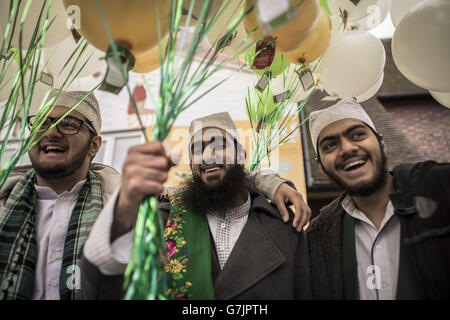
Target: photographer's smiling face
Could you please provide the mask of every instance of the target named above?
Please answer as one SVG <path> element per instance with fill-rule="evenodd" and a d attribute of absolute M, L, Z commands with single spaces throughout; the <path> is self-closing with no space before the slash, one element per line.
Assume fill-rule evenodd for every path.
<path fill-rule="evenodd" d="M 345 119 L 333 123 L 324 128 L 321 132 L 318 138 L 318 151 L 320 162 L 321 170 L 338 183 L 345 188 L 348 193 L 355 195 L 367 195 L 383 186 L 387 172 L 385 167 L 386 161 L 385 153 L 386 147 L 383 140 L 379 140 L 372 130 L 362 121 L 354 119 Z"/>
<path fill-rule="evenodd" d="M 221 182 L 230 168 L 236 165 L 236 149 L 234 141 L 226 132 L 225 130 L 212 127 L 207 127 L 196 133 L 193 137 L 190 148 L 191 156 L 191 162 L 190 166 L 193 174 L 199 176 L 204 183 L 209 186 L 214 186 Z"/>

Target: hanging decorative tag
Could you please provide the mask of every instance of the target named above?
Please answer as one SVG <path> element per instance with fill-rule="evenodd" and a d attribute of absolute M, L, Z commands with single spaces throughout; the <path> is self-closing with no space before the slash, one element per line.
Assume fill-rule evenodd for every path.
<path fill-rule="evenodd" d="M 42 72 L 40 77 L 39 81 L 51 87 L 53 87 L 54 79 L 52 75 L 44 72 Z"/>
<path fill-rule="evenodd" d="M 229 32 L 219 39 L 217 43 L 216 50 L 217 52 L 220 51 L 230 45 L 232 41 L 236 36 L 237 35 L 237 31 L 233 32 Z"/>
<path fill-rule="evenodd" d="M 268 84 L 271 77 L 271 72 L 266 70 L 258 82 L 255 88 L 259 91 L 261 92 L 264 91 Z"/>
<path fill-rule="evenodd" d="M 258 17 L 263 34 L 267 34 L 271 32 L 282 25 L 296 18 L 296 13 L 295 9 L 292 4 L 290 0 L 257 0 Z"/>
<path fill-rule="evenodd" d="M 188 16 L 189 14 L 189 10 L 185 8 L 182 8 L 182 15 L 184 16 Z M 191 14 L 191 19 L 196 20 L 194 21 L 198 21 L 198 17 L 197 17 L 193 14 Z"/>
<path fill-rule="evenodd" d="M 14 53 L 15 51 L 11 49 L 8 49 L 4 55 L 2 52 L 1 57 L 1 58 L 7 60 L 5 61 L 9 60 Z"/>
<path fill-rule="evenodd" d="M 271 65 L 275 56 L 276 47 L 274 41 L 272 40 L 270 41 L 259 41 L 257 42 L 255 51 L 257 54 L 254 59 L 252 64 L 251 69 L 255 69 L 262 70 L 269 68 Z"/>
<path fill-rule="evenodd" d="M 340 16 L 342 20 L 343 24 L 343 31 L 345 31 L 347 27 L 348 19 L 348 11 L 344 9 L 343 12 L 340 7 L 339 9 L 340 11 Z"/>
<path fill-rule="evenodd" d="M 121 91 L 121 90 L 126 84 L 128 80 L 128 72 L 134 67 L 135 59 L 131 52 L 125 47 L 118 43 L 116 43 L 119 54 L 119 59 L 123 68 L 125 69 L 126 73 L 126 78 L 124 79 L 121 73 L 120 65 L 117 64 L 117 60 L 114 56 L 111 47 L 108 48 L 106 56 L 107 66 L 107 70 L 102 84 L 100 88 L 102 90 L 117 94 Z"/>
<path fill-rule="evenodd" d="M 286 100 L 292 97 L 292 92 L 289 90 L 286 91 L 281 93 L 273 96 L 273 100 L 275 104 L 276 102 L 277 104 Z"/>
<path fill-rule="evenodd" d="M 304 90 L 305 91 L 306 91 L 312 88 L 315 84 L 315 80 L 313 75 L 312 74 L 311 70 L 307 67 L 295 71 L 299 77 L 300 82 Z"/>
<path fill-rule="evenodd" d="M 264 117 L 259 120 L 259 121 L 256 129 L 257 133 L 261 133 L 260 132 L 262 128 L 262 126 L 264 122 Z"/>
<path fill-rule="evenodd" d="M 78 44 L 78 43 L 82 37 L 81 36 L 78 32 L 75 27 L 72 26 L 70 30 L 73 38 L 77 44 Z"/>

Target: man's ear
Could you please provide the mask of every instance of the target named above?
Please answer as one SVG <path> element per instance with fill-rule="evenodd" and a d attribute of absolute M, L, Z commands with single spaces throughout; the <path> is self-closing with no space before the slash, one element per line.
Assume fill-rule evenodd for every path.
<path fill-rule="evenodd" d="M 246 150 L 240 144 L 235 141 L 235 145 L 236 157 L 235 155 L 236 164 L 245 165 L 246 157 Z"/>
<path fill-rule="evenodd" d="M 323 169 L 323 166 L 321 162 L 318 157 L 315 157 L 315 159 L 317 162 L 319 166 L 320 172 L 326 175 Z"/>
<path fill-rule="evenodd" d="M 89 153 L 90 158 L 94 158 L 101 146 L 102 142 L 102 137 L 100 136 L 94 136 L 91 141 Z"/>
<path fill-rule="evenodd" d="M 246 157 L 246 153 L 245 149 L 241 148 L 240 149 L 237 156 L 237 164 L 240 164 L 245 165 Z"/>
<path fill-rule="evenodd" d="M 320 172 L 324 174 L 325 176 L 326 174 L 326 172 L 325 174 L 323 166 L 320 162 L 319 165 Z"/>
<path fill-rule="evenodd" d="M 385 154 L 387 153 L 387 147 L 383 138 L 383 135 L 380 134 L 379 137 L 380 135 L 380 142 L 382 147 Z"/>

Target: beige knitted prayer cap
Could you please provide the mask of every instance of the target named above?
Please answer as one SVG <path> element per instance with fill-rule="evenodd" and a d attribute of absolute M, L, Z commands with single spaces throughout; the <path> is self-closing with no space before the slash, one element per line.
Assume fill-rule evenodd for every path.
<path fill-rule="evenodd" d="M 237 140 L 238 143 L 240 143 L 239 133 L 235 125 L 228 112 L 217 113 L 213 114 L 193 120 L 190 125 L 189 132 L 189 148 L 192 143 L 192 139 L 196 133 L 204 128 L 212 127 L 222 129 L 226 131 L 230 135 Z"/>
<path fill-rule="evenodd" d="M 93 127 L 96 131 L 95 134 L 99 135 L 101 127 L 101 122 L 102 122 L 99 104 L 94 94 L 90 93 L 74 110 L 80 113 L 84 116 L 91 122 Z M 58 97 L 57 97 L 55 106 L 62 106 L 70 109 L 88 93 L 88 91 L 61 91 Z M 56 96 L 58 91 L 53 89 L 49 96 L 51 97 Z"/>
<path fill-rule="evenodd" d="M 323 129 L 327 127 L 327 126 L 340 120 L 349 119 L 354 119 L 361 120 L 375 131 L 376 131 L 375 126 L 369 116 L 362 107 L 361 105 L 351 98 L 346 98 L 333 105 L 325 109 L 312 112 L 309 117 L 309 128 L 314 149 L 317 154 L 317 142 L 319 136 Z"/>
<path fill-rule="evenodd" d="M 236 147 L 237 151 L 237 164 L 245 164 L 245 160 L 246 156 L 245 150 L 241 144 L 238 130 L 234 122 L 231 118 L 228 112 L 221 112 L 196 119 L 191 122 L 189 130 L 189 157 L 191 161 L 191 147 L 193 142 L 193 138 L 196 133 L 200 131 L 204 128 L 217 128 L 225 130 L 231 137 L 235 139 L 237 143 Z"/>

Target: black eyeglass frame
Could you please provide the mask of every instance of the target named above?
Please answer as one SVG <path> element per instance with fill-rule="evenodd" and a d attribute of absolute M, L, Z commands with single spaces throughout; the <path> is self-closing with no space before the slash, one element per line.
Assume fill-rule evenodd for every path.
<path fill-rule="evenodd" d="M 68 118 L 74 120 L 79 123 L 77 131 L 73 133 L 68 134 L 61 131 L 59 127 L 61 123 L 62 122 L 60 122 L 55 126 L 59 133 L 63 134 L 64 135 L 77 135 L 79 132 L 83 124 L 95 135 L 97 135 L 96 131 L 90 122 L 90 121 L 86 120 L 86 121 L 70 116 L 65 116 L 61 121 L 63 121 Z M 50 119 L 51 120 L 50 124 L 43 129 L 44 125 L 41 126 L 38 131 L 39 133 L 43 133 L 44 132 L 57 121 L 61 119 L 63 117 L 51 117 L 47 116 L 46 119 Z M 33 129 L 33 119 L 37 117 L 35 116 L 29 116 L 27 119 L 27 123 L 30 131 L 34 130 Z"/>

